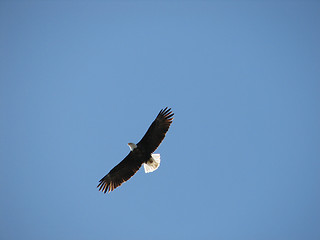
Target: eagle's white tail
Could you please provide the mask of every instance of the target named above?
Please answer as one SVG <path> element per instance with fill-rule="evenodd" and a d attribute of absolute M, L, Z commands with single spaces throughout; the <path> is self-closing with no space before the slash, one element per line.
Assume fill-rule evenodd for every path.
<path fill-rule="evenodd" d="M 144 166 L 145 173 L 147 173 L 155 171 L 160 165 L 160 154 L 151 154 L 152 157 L 150 158 L 148 162 L 143 164 Z"/>

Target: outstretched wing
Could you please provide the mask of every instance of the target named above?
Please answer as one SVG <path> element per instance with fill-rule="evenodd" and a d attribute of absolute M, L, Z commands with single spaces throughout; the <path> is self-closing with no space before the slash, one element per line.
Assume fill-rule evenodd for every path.
<path fill-rule="evenodd" d="M 98 184 L 99 191 L 101 191 L 105 193 L 108 192 L 112 191 L 123 183 L 130 179 L 139 169 L 142 165 L 143 161 L 140 160 L 135 158 L 135 154 L 132 153 L 134 152 L 130 152 L 126 157 L 105 176 L 101 179 L 99 185 Z"/>
<path fill-rule="evenodd" d="M 150 153 L 154 152 L 158 147 L 164 138 L 172 122 L 173 118 L 173 114 L 170 107 L 169 110 L 166 106 L 166 108 L 161 110 L 158 115 L 149 128 L 144 136 L 141 140 L 137 145 L 139 147 Z"/>

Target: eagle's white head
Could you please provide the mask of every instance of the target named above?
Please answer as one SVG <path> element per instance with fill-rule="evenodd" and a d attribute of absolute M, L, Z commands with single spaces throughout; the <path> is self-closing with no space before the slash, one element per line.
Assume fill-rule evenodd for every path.
<path fill-rule="evenodd" d="M 137 149 L 137 145 L 133 143 L 128 143 L 128 145 L 131 151 L 133 151 L 136 147 Z"/>

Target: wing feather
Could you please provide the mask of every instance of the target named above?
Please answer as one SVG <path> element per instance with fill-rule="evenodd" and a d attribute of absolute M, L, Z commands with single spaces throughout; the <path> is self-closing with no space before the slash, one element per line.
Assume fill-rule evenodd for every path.
<path fill-rule="evenodd" d="M 172 109 L 167 107 L 160 111 L 156 118 L 151 125 L 141 140 L 137 145 L 139 147 L 143 148 L 146 152 L 151 153 L 152 153 L 156 150 L 163 140 L 172 122 L 174 113 L 170 110 Z"/>
<path fill-rule="evenodd" d="M 100 182 L 97 187 L 101 191 L 105 193 L 108 192 L 112 191 L 128 180 L 138 171 L 141 166 L 143 162 L 142 160 L 136 159 L 134 153 L 130 152 L 126 157 L 105 176 L 100 180 Z"/>

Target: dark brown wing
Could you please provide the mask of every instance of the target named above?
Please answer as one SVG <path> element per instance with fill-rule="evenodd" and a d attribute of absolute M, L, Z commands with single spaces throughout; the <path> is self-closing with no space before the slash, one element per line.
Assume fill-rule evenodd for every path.
<path fill-rule="evenodd" d="M 126 157 L 105 176 L 101 179 L 99 185 L 98 184 L 99 191 L 101 191 L 105 193 L 108 192 L 112 191 L 123 183 L 130 179 L 139 169 L 141 166 L 143 162 L 144 161 L 140 159 L 136 159 L 134 152 L 130 152 Z"/>
<path fill-rule="evenodd" d="M 142 149 L 144 149 L 147 153 L 151 153 L 155 151 L 158 147 L 164 138 L 166 133 L 168 130 L 173 119 L 173 114 L 170 107 L 169 110 L 166 106 L 166 108 L 161 110 L 158 115 L 149 128 L 144 136 L 141 140 L 141 141 L 136 145 Z"/>

